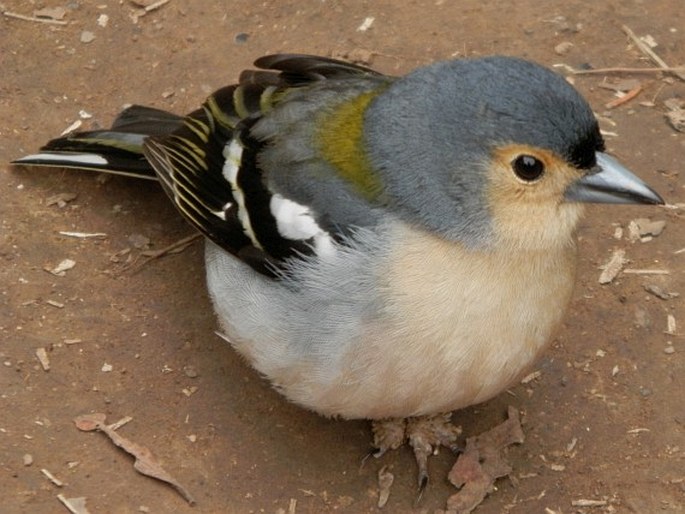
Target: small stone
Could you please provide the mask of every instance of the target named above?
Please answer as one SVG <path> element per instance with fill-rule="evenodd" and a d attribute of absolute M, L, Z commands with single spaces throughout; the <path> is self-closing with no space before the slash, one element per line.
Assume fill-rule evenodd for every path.
<path fill-rule="evenodd" d="M 27 453 L 23 455 L 23 462 L 24 466 L 31 466 L 33 463 L 33 459 L 32 455 Z"/>
<path fill-rule="evenodd" d="M 565 41 L 560 43 L 554 47 L 555 52 L 559 55 L 564 55 L 568 53 L 573 46 L 573 44 L 567 41 Z"/>
<path fill-rule="evenodd" d="M 652 395 L 652 390 L 649 388 L 647 388 L 642 386 L 639 388 L 639 392 L 642 397 L 647 397 Z"/>
<path fill-rule="evenodd" d="M 637 226 L 638 232 L 640 237 L 652 236 L 655 237 L 660 235 L 664 229 L 666 222 L 663 220 L 659 220 L 653 221 L 647 218 L 640 218 L 633 221 Z"/>
<path fill-rule="evenodd" d="M 664 353 L 667 354 L 674 354 L 675 352 L 675 348 L 672 346 L 668 346 L 664 349 Z"/>
<path fill-rule="evenodd" d="M 80 36 L 80 41 L 85 44 L 90 43 L 95 39 L 95 35 L 93 32 L 87 31 L 82 31 L 81 35 Z"/>
<path fill-rule="evenodd" d="M 101 369 L 102 372 L 110 372 L 113 370 L 113 366 L 111 364 L 105 363 L 104 363 Z"/>
<path fill-rule="evenodd" d="M 128 237 L 128 241 L 137 249 L 145 249 L 149 247 L 150 243 L 150 239 L 144 235 L 135 233 L 137 234 L 132 234 Z"/>
<path fill-rule="evenodd" d="M 640 328 L 649 328 L 651 325 L 651 320 L 649 315 L 647 311 L 640 307 L 636 307 L 635 312 L 635 325 Z"/>
<path fill-rule="evenodd" d="M 190 378 L 195 378 L 199 375 L 198 374 L 197 370 L 192 366 L 185 366 L 183 369 L 186 376 Z"/>
<path fill-rule="evenodd" d="M 248 41 L 249 37 L 249 33 L 239 32 L 241 33 L 237 33 L 234 37 L 234 42 L 237 44 L 244 44 Z"/>

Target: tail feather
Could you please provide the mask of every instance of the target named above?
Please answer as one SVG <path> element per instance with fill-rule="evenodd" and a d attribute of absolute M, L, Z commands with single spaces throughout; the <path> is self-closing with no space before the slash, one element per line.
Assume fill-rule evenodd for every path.
<path fill-rule="evenodd" d="M 150 136 L 162 137 L 171 134 L 182 125 L 183 117 L 154 108 L 134 105 L 120 112 L 110 129 L 72 133 L 52 140 L 42 147 L 40 153 L 29 155 L 13 161 L 14 164 L 69 168 L 98 171 L 153 180 L 157 180 L 154 170 L 143 154 L 143 144 L 145 139 Z"/>

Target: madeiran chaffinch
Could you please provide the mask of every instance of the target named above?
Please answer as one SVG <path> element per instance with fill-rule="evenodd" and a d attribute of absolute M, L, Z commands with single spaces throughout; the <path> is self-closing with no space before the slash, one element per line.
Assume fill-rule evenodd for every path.
<path fill-rule="evenodd" d="M 590 106 L 564 78 L 534 63 L 506 56 L 438 62 L 397 78 L 333 59 L 301 55 L 271 55 L 254 62 L 260 71 L 243 71 L 237 84 L 217 90 L 198 110 L 185 117 L 135 105 L 122 112 L 109 130 L 73 134 L 47 143 L 40 153 L 19 159 L 14 163 L 89 168 L 156 178 L 184 217 L 206 236 L 207 286 L 226 340 L 287 399 L 326 416 L 373 419 L 378 455 L 409 440 L 416 453 L 421 488 L 427 481 L 426 459 L 435 445 L 453 446 L 458 433 L 445 413 L 488 400 L 517 382 L 546 348 L 567 307 L 573 287 L 576 259 L 575 230 L 585 202 L 662 204 L 661 197 L 608 154 Z"/>

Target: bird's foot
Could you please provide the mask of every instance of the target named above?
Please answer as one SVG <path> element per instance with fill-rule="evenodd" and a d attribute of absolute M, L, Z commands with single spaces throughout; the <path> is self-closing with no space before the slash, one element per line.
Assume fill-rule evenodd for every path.
<path fill-rule="evenodd" d="M 460 451 L 460 446 L 455 442 L 461 433 L 461 428 L 451 423 L 451 412 L 436 415 L 406 418 L 400 418 L 372 421 L 372 427 L 376 451 L 373 453 L 374 457 L 380 457 L 389 450 L 394 450 L 407 442 L 412 449 L 418 466 L 418 484 L 419 492 L 417 502 L 428 484 L 428 472 L 427 465 L 429 456 L 438 450 L 439 446 L 444 446 L 456 452 Z"/>

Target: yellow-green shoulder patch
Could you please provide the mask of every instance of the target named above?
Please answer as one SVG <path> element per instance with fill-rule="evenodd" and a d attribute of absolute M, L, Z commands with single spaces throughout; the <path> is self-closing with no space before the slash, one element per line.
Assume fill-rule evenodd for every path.
<path fill-rule="evenodd" d="M 339 175 L 353 185 L 357 191 L 369 199 L 377 197 L 381 191 L 381 183 L 379 178 L 371 167 L 364 148 L 362 137 L 364 113 L 370 102 L 381 91 L 374 91 L 362 94 L 351 100 L 343 102 L 332 111 L 325 114 L 319 125 L 318 136 L 318 144 L 323 157 L 338 170 Z"/>

